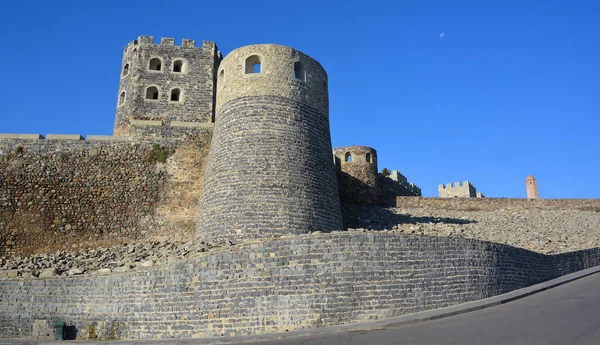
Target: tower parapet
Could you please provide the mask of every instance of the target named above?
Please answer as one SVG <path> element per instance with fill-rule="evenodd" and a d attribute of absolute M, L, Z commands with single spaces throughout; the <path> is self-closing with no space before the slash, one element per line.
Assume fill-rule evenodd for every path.
<path fill-rule="evenodd" d="M 129 43 L 124 50 L 120 78 L 114 129 L 114 135 L 130 135 L 130 120 L 153 120 L 209 123 L 213 122 L 214 114 L 216 79 L 216 70 L 222 58 L 214 42 L 204 40 L 201 47 L 196 47 L 195 40 L 183 39 L 181 45 L 175 45 L 174 38 L 162 38 L 160 44 L 154 44 L 153 36 L 142 36 Z"/>
<path fill-rule="evenodd" d="M 378 175 L 377 154 L 376 150 L 370 147 L 362 146 L 347 146 L 333 149 L 335 162 L 338 173 L 341 203 L 359 204 L 376 205 L 381 203 L 381 191 L 378 187 Z"/>
<path fill-rule="evenodd" d="M 407 177 L 402 174 L 397 170 L 392 170 L 392 171 L 389 177 L 393 180 L 395 181 L 401 186 L 408 190 L 409 194 L 409 195 L 420 196 L 422 195 L 421 188 L 415 184 L 410 182 L 408 182 Z"/>
<path fill-rule="evenodd" d="M 228 240 L 236 242 L 256 238 L 342 229 L 343 226 L 330 138 L 327 81 L 327 73 L 317 61 L 294 49 L 279 45 L 265 44 L 241 47 L 228 54 L 222 61 L 218 71 L 215 125 L 205 174 L 198 221 L 197 234 L 199 239 L 215 242 Z"/>
<path fill-rule="evenodd" d="M 477 192 L 475 186 L 468 181 L 462 181 L 464 182 L 447 183 L 446 185 L 442 184 L 438 185 L 439 198 L 458 197 L 471 197 L 475 198 L 480 197 L 484 197 L 483 194 Z"/>

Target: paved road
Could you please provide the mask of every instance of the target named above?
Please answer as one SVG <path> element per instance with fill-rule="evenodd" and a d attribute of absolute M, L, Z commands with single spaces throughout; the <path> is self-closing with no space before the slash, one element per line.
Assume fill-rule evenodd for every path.
<path fill-rule="evenodd" d="M 600 273 L 589 276 L 543 292 L 505 304 L 477 311 L 437 320 L 399 326 L 387 326 L 382 330 L 342 332 L 319 336 L 286 339 L 252 343 L 270 345 L 278 344 L 291 345 L 317 344 L 338 345 L 356 344 L 383 345 L 391 344 L 398 345 L 408 344 L 413 345 L 478 345 L 482 344 L 489 345 L 600 345 Z"/>

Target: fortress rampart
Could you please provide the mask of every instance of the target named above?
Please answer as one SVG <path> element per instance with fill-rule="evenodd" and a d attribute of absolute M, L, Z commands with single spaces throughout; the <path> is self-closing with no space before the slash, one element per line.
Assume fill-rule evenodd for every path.
<path fill-rule="evenodd" d="M 409 183 L 404 175 L 400 174 L 397 170 L 393 170 L 389 177 L 378 172 L 378 164 L 377 151 L 373 148 L 362 146 L 346 146 L 333 149 L 335 166 L 336 166 L 340 197 L 341 202 L 345 204 L 368 205 L 391 206 L 395 205 L 395 200 L 396 196 L 421 196 L 421 189 L 413 183 Z"/>
<path fill-rule="evenodd" d="M 402 174 L 396 170 L 392 170 L 389 178 L 397 182 L 406 192 L 397 195 L 408 196 L 421 196 L 421 188 L 413 183 L 408 182 L 407 177 Z"/>
<path fill-rule="evenodd" d="M 517 207 L 526 208 L 600 210 L 600 200 L 420 198 L 421 190 L 395 170 L 391 178 L 378 174 L 376 149 L 360 146 L 332 149 L 329 126 L 328 76 L 318 61 L 292 48 L 270 44 L 240 47 L 223 58 L 214 42 L 204 41 L 199 48 L 193 40 L 183 40 L 180 47 L 169 37 L 156 44 L 152 36 L 142 36 L 125 47 L 120 79 L 113 136 L 101 136 L 17 134 L 0 135 L 0 262 L 6 270 L 0 279 L 0 338 L 51 338 L 56 321 L 75 328 L 79 339 L 184 338 L 256 334 L 363 321 L 452 305 L 496 295 L 599 264 L 599 247 L 551 256 L 504 245 L 474 240 L 393 233 L 402 226 L 367 212 L 369 229 L 384 222 L 390 231 L 336 231 L 343 229 L 340 195 L 345 203 L 396 205 L 401 208 L 435 207 L 470 211 Z M 146 240 L 144 257 L 108 256 L 101 268 L 86 269 L 62 266 L 65 260 L 78 265 L 97 256 L 68 254 L 54 256 L 50 274 L 39 273 L 41 256 L 20 258 L 28 253 L 114 246 L 135 240 Z M 204 245 L 212 251 L 189 258 L 187 249 L 178 257 L 163 253 L 168 264 L 155 266 L 158 256 L 149 242 L 162 239 L 219 242 L 225 246 Z M 400 216 L 391 221 L 447 221 L 461 223 L 462 219 Z M 469 183 L 464 190 L 450 188 L 460 196 L 474 196 Z M 57 264 L 68 276 L 39 278 L 57 273 Z M 130 260 L 147 260 L 131 271 Z M 92 251 L 106 259 L 107 248 Z M 389 209 L 366 207 L 385 215 Z M 13 261 L 3 260 L 2 256 L 13 256 Z"/>
<path fill-rule="evenodd" d="M 0 333 L 2 337 L 51 337 L 55 321 L 65 321 L 76 328 L 80 338 L 180 338 L 241 335 L 274 332 L 385 318 L 489 297 L 599 264 L 600 250 L 592 249 L 558 255 L 545 255 L 498 244 L 473 240 L 375 233 L 336 232 L 331 234 L 303 235 L 267 242 L 238 246 L 174 264 L 109 276 L 0 280 Z"/>
<path fill-rule="evenodd" d="M 193 237 L 198 206 L 193 201 L 198 199 L 201 190 L 202 170 L 211 133 L 205 129 L 161 126 L 162 130 L 170 131 L 169 139 L 153 137 L 148 141 L 128 137 L 90 136 L 85 141 L 81 135 L 47 135 L 45 140 L 42 135 L 0 135 L 0 255 L 19 255 L 42 251 L 111 245 L 127 241 L 169 236 L 182 239 Z M 191 205 L 182 205 L 187 200 Z"/>
<path fill-rule="evenodd" d="M 530 199 L 508 198 L 434 198 L 412 197 L 402 197 L 400 196 L 396 198 L 396 207 L 403 208 L 433 208 L 455 210 L 478 211 L 476 210 L 489 211 L 502 209 L 519 208 L 523 209 L 534 208 L 539 208 L 551 210 L 570 209 L 596 211 L 600 211 L 600 199 Z"/>

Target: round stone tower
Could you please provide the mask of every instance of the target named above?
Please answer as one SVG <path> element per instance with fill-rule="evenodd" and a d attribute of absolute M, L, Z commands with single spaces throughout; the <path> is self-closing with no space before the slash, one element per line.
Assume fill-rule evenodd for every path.
<path fill-rule="evenodd" d="M 200 206 L 197 234 L 199 239 L 214 242 L 229 240 L 239 243 L 246 240 L 265 237 L 342 229 L 343 225 L 331 144 L 329 122 L 327 73 L 317 61 L 298 51 L 284 46 L 265 44 L 238 48 L 226 56 L 219 67 L 217 77 L 217 95 L 214 132 L 209 154 Z"/>
<path fill-rule="evenodd" d="M 364 146 L 347 146 L 333 149 L 335 161 L 338 172 L 338 178 L 340 185 L 340 198 L 343 203 L 374 205 L 380 204 L 381 194 L 377 182 L 378 176 L 377 153 L 375 149 Z"/>
<path fill-rule="evenodd" d="M 526 179 L 526 184 L 527 198 L 530 199 L 534 199 L 539 198 L 539 194 L 536 180 L 532 175 L 528 175 Z"/>

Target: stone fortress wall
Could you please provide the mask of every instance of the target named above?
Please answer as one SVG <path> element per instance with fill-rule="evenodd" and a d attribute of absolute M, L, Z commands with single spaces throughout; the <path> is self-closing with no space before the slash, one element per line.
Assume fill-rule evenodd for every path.
<path fill-rule="evenodd" d="M 408 181 L 407 177 L 402 174 L 397 170 L 392 170 L 389 178 L 397 182 L 405 191 L 401 194 L 397 194 L 400 196 L 422 196 L 421 188 L 415 184 Z"/>
<path fill-rule="evenodd" d="M 193 240 L 198 214 L 198 201 L 202 188 L 203 174 L 214 124 L 216 69 L 222 58 L 214 42 L 205 41 L 197 48 L 194 40 L 183 40 L 181 46 L 175 46 L 173 38 L 164 38 L 156 45 L 152 36 L 141 36 L 125 47 L 121 70 L 113 136 L 88 136 L 87 141 L 80 135 L 40 135 L 6 134 L 0 135 L 0 244 L 0 254 L 13 256 L 56 249 L 110 246 L 129 241 L 170 238 L 176 240 Z M 156 100 L 147 90 L 155 86 L 159 92 Z M 173 95 L 174 89 L 179 91 L 178 98 Z"/>
<path fill-rule="evenodd" d="M 0 334 L 4 337 L 21 338 L 25 337 L 48 338 L 53 336 L 53 324 L 59 320 L 76 328 L 78 338 L 109 339 L 183 338 L 255 334 L 378 319 L 481 299 L 516 289 L 599 264 L 600 250 L 594 249 L 557 255 L 545 255 L 494 243 L 463 239 L 376 233 L 348 232 L 292 236 L 272 241 L 238 246 L 197 258 L 143 270 L 107 276 L 12 280 L 0 280 Z"/>
<path fill-rule="evenodd" d="M 159 128 L 170 133 L 171 137 L 155 138 L 148 141 L 128 137 L 90 136 L 85 140 L 79 135 L 4 135 L 0 136 L 0 255 L 22 255 L 43 251 L 114 245 L 127 241 L 172 236 L 180 239 L 193 238 L 197 216 L 197 201 L 200 193 L 203 168 L 210 136 L 210 130 L 191 127 L 148 126 L 152 129 Z M 169 155 L 168 161 L 161 161 Z"/>
<path fill-rule="evenodd" d="M 530 199 L 508 198 L 445 198 L 423 197 L 403 197 L 399 196 L 396 200 L 396 207 L 401 208 L 435 208 L 448 210 L 469 211 L 490 211 L 502 209 L 530 209 L 537 208 L 549 210 L 568 210 L 572 209 L 579 210 L 600 212 L 600 199 Z"/>
<path fill-rule="evenodd" d="M 204 42 L 201 49 L 188 39 L 178 48 L 170 38 L 155 44 L 150 36 L 142 36 L 125 48 L 113 137 L 49 136 L 4 135 L 0 140 L 0 249 L 5 256 L 60 248 L 114 244 L 126 241 L 161 237 L 204 240 L 230 243 L 200 256 L 135 271 L 99 275 L 44 278 L 0 278 L 0 337 L 50 338 L 55 321 L 63 321 L 77 330 L 77 337 L 90 339 L 198 337 L 265 333 L 374 319 L 445 306 L 492 296 L 599 264 L 598 248 L 550 256 L 484 241 L 399 234 L 387 231 L 342 231 L 341 195 L 365 204 L 369 200 L 346 194 L 349 187 L 337 179 L 329 130 L 327 74 L 317 61 L 289 47 L 274 45 L 254 45 L 236 49 L 223 59 L 213 42 Z M 366 185 L 376 185 L 383 204 L 445 204 L 468 208 L 472 200 L 497 207 L 506 201 L 455 198 L 431 200 L 401 195 L 420 195 L 420 190 L 397 173 L 395 179 L 378 175 L 376 150 L 365 147 L 352 147 L 357 165 L 339 163 L 339 171 Z M 342 147 L 334 156 L 346 157 Z M 584 205 L 596 209 L 597 200 Z M 546 207 L 562 207 L 552 202 Z"/>
<path fill-rule="evenodd" d="M 398 196 L 421 196 L 421 189 L 413 183 L 409 183 L 406 177 L 394 169 L 388 177 L 378 172 L 377 151 L 373 148 L 362 146 L 346 146 L 333 149 L 334 159 L 338 177 L 340 199 L 343 204 L 355 204 L 370 205 L 391 206 L 395 205 L 395 198 Z"/>

